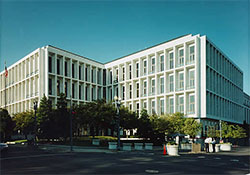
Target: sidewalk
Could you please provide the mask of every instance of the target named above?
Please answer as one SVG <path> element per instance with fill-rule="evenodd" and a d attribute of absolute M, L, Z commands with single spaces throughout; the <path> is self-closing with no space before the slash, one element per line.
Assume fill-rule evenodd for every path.
<path fill-rule="evenodd" d="M 126 151 L 120 150 L 122 151 L 113 150 L 109 150 L 108 147 L 94 146 L 73 146 L 73 152 L 83 152 L 88 153 L 86 152 L 93 153 L 136 153 L 141 154 L 145 153 L 152 154 L 163 154 L 163 147 L 161 146 L 155 146 L 154 145 L 153 150 L 136 150 L 132 149 L 131 151 Z M 236 154 L 234 153 L 245 155 L 250 155 L 250 147 L 235 147 L 237 148 L 233 148 L 232 151 L 228 152 L 207 153 L 204 151 L 202 151 L 198 153 L 194 153 L 190 151 L 185 151 L 181 150 L 179 151 L 179 155 L 183 155 L 200 154 L 206 154 L 210 155 L 215 154 L 221 154 L 225 155 L 230 154 Z M 43 144 L 39 144 L 39 148 L 46 151 L 66 152 L 70 152 L 70 145 L 57 145 Z"/>

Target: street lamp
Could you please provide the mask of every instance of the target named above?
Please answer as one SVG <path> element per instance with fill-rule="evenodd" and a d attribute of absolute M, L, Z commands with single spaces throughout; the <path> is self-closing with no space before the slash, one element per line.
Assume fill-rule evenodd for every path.
<path fill-rule="evenodd" d="M 34 141 L 35 147 L 37 145 L 36 141 L 37 133 L 37 121 L 36 117 L 37 107 L 38 102 L 36 101 L 34 101 L 33 104 L 34 104 L 35 118 L 35 137 Z"/>
<path fill-rule="evenodd" d="M 120 150 L 120 111 L 119 111 L 121 103 L 121 98 L 119 98 L 116 96 L 115 95 L 114 100 L 115 105 L 117 112 L 116 110 L 117 120 L 117 150 Z"/>

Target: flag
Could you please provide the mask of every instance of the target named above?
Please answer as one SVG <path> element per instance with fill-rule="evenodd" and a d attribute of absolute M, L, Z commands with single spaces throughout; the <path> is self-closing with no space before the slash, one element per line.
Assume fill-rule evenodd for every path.
<path fill-rule="evenodd" d="M 6 65 L 5 67 L 5 77 L 9 76 L 8 75 L 8 71 Z"/>

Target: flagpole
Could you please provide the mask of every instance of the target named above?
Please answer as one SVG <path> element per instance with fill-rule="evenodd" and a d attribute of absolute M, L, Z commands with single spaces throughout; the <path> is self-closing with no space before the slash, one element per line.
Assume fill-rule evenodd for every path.
<path fill-rule="evenodd" d="M 5 91 L 4 89 L 5 93 L 5 110 L 6 108 L 7 101 L 6 90 L 6 86 L 7 88 L 6 83 L 7 78 L 6 73 L 6 60 L 5 63 L 5 74 L 4 72 L 5 80 Z"/>

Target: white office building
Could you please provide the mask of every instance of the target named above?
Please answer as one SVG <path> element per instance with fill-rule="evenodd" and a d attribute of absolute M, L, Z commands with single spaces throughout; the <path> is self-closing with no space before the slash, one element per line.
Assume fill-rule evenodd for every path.
<path fill-rule="evenodd" d="M 5 81 L 4 70 L 0 75 L 0 108 L 6 107 L 11 114 L 32 109 L 34 100 L 39 101 L 44 95 L 50 98 L 53 104 L 56 104 L 59 93 L 64 92 L 67 96 L 70 103 L 70 96 L 74 103 L 82 103 L 98 99 L 105 98 L 111 101 L 115 95 L 121 97 L 122 103 L 130 109 L 138 112 L 143 109 L 147 109 L 148 113 L 161 115 L 167 113 L 179 112 L 184 113 L 186 117 L 192 117 L 203 123 L 204 132 L 208 126 L 217 124 L 219 120 L 241 124 L 245 121 L 250 124 L 250 115 L 249 96 L 243 92 L 243 71 L 235 64 L 216 46 L 205 36 L 195 35 L 189 34 L 151 47 L 117 59 L 104 64 L 70 52 L 49 45 L 38 49 L 29 54 L 8 68 L 9 75 L 6 80 L 6 99 L 5 96 Z"/>

